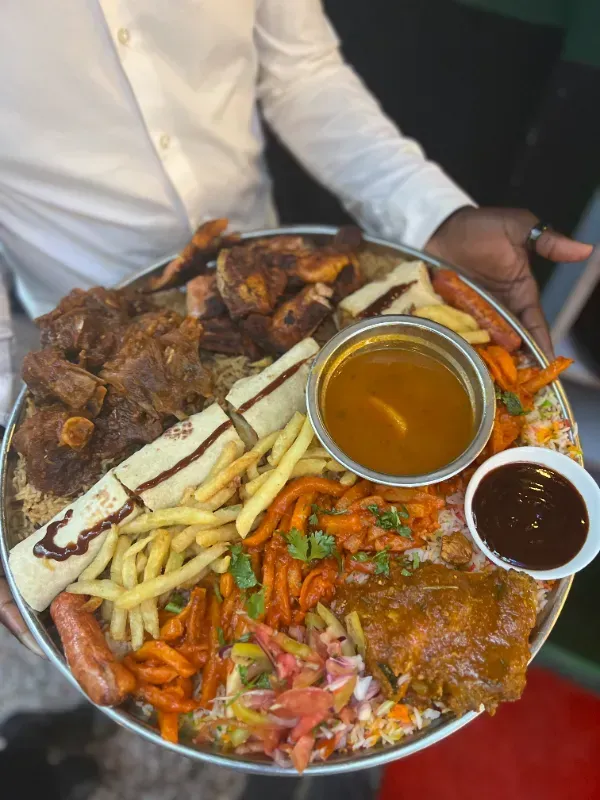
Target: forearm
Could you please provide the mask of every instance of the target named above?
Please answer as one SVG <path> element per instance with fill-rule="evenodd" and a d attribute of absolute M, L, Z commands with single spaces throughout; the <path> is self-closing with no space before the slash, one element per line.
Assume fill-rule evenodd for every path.
<path fill-rule="evenodd" d="M 13 386 L 14 380 L 12 358 L 12 344 L 13 334 L 11 324 L 10 301 L 7 285 L 0 262 L 0 425 L 2 429 L 6 426 L 10 413 L 13 397 Z"/>
<path fill-rule="evenodd" d="M 279 0 L 261 0 L 257 38 L 261 63 L 259 91 L 265 117 L 282 140 L 315 177 L 338 195 L 350 213 L 370 232 L 416 246 L 423 246 L 444 219 L 461 206 L 471 204 L 470 199 L 434 164 L 426 160 L 420 147 L 413 141 L 402 136 L 396 127 L 383 113 L 375 100 L 352 70 L 343 61 L 338 50 L 336 38 L 322 12 L 319 0 L 303 0 L 294 6 L 294 14 Z"/>

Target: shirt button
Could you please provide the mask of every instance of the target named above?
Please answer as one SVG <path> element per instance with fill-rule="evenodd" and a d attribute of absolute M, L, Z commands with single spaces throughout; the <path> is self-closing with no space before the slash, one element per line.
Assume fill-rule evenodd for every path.
<path fill-rule="evenodd" d="M 119 41 L 122 45 L 127 45 L 130 40 L 130 33 L 128 29 L 124 28 L 120 28 L 117 33 L 117 37 Z"/>
<path fill-rule="evenodd" d="M 169 146 L 171 140 L 169 135 L 165 133 L 164 133 L 160 136 L 159 141 L 159 143 L 161 148 L 166 150 Z"/>

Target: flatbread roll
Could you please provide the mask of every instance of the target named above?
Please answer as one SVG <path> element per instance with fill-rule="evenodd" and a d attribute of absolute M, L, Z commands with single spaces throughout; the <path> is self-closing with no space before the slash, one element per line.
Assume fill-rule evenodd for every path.
<path fill-rule="evenodd" d="M 134 454 L 116 468 L 114 472 L 123 485 L 142 499 L 147 508 L 153 511 L 178 505 L 186 488 L 198 486 L 205 480 L 225 445 L 232 441 L 239 443 L 240 453 L 243 448 L 243 444 L 229 418 L 216 403 L 206 409 L 171 427 L 163 435 Z"/>
<path fill-rule="evenodd" d="M 367 284 L 341 301 L 336 314 L 336 323 L 340 329 L 360 319 L 372 316 L 394 314 L 410 314 L 414 308 L 443 304 L 443 300 L 434 291 L 426 265 L 421 261 L 412 261 L 399 264 L 383 279 Z"/>
<path fill-rule="evenodd" d="M 52 540 L 61 548 L 78 541 L 79 536 L 95 527 L 103 520 L 125 523 L 131 521 L 142 510 L 132 500 L 111 470 L 84 495 L 58 514 L 47 524 L 12 549 L 9 555 L 9 565 L 18 589 L 27 603 L 36 611 L 43 611 L 49 606 L 53 599 L 71 583 L 75 581 L 96 556 L 102 545 L 110 527 L 89 540 L 87 551 L 81 555 L 73 554 L 61 561 L 50 558 L 37 557 L 34 553 L 34 548 L 45 536 L 50 525 L 64 520 L 65 524 L 57 527 Z"/>
<path fill-rule="evenodd" d="M 320 348 L 313 338 L 305 338 L 272 364 L 257 375 L 240 379 L 233 386 L 226 398 L 228 404 L 233 414 L 242 419 L 254 432 L 257 437 L 261 438 L 275 431 L 282 429 L 296 411 L 306 413 L 305 393 L 306 383 L 311 361 Z"/>

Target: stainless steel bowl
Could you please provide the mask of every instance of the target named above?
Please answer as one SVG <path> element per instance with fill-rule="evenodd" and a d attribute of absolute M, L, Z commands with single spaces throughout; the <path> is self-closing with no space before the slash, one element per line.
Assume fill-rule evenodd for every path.
<path fill-rule="evenodd" d="M 306 397 L 308 413 L 317 437 L 334 459 L 351 471 L 370 481 L 391 486 L 412 487 L 436 483 L 452 477 L 468 466 L 483 450 L 492 432 L 495 410 L 495 398 L 494 387 L 488 371 L 479 355 L 462 337 L 445 327 L 429 320 L 399 315 L 388 315 L 363 320 L 343 329 L 324 346 L 313 362 L 306 387 Z M 340 363 L 352 353 L 370 346 L 393 346 L 400 343 L 419 350 L 446 364 L 459 380 L 469 396 L 474 418 L 474 436 L 468 447 L 453 461 L 434 471 L 425 474 L 405 476 L 378 472 L 356 462 L 339 447 L 331 436 L 324 421 L 322 405 L 328 379 Z"/>
<path fill-rule="evenodd" d="M 35 639 L 47 657 L 69 682 L 85 696 L 68 667 L 54 626 L 48 612 L 36 613 L 23 601 L 11 576 L 8 564 L 8 552 L 23 536 L 14 514 L 17 505 L 13 480 L 17 457 L 11 449 L 11 441 L 17 427 L 25 417 L 27 393 L 24 388 L 16 402 L 7 426 L 0 455 L 0 557 L 17 605 Z M 137 707 L 129 705 L 118 708 L 98 708 L 115 722 L 152 743 L 193 759 L 249 773 L 292 777 L 297 775 L 294 769 L 281 767 L 269 760 L 217 752 L 208 745 L 186 743 L 174 744 L 162 740 L 156 726 L 148 722 Z M 331 757 L 327 762 L 310 765 L 304 775 L 330 775 L 381 766 L 417 752 L 453 734 L 478 716 L 471 712 L 459 718 L 443 715 L 431 725 L 395 745 Z M 559 581 L 549 595 L 548 602 L 539 616 L 530 640 L 531 658 L 537 654 L 550 633 L 565 603 L 572 581 L 571 577 Z M 391 259 L 408 260 L 421 259 L 433 269 L 449 265 L 412 248 L 394 244 L 369 236 L 364 236 L 369 253 Z M 319 245 L 330 243 L 337 232 L 336 228 L 325 226 L 291 226 L 287 228 L 262 230 L 242 235 L 245 240 L 286 234 L 306 236 Z M 491 304 L 501 316 L 509 322 L 523 339 L 523 345 L 534 363 L 543 366 L 548 362 L 533 339 L 517 320 L 490 295 L 471 282 L 467 277 L 466 282 Z M 150 276 L 158 273 L 174 256 L 166 254 L 164 259 L 137 272 L 119 286 L 140 284 Z M 564 415 L 576 426 L 566 395 L 558 382 L 554 387 Z"/>

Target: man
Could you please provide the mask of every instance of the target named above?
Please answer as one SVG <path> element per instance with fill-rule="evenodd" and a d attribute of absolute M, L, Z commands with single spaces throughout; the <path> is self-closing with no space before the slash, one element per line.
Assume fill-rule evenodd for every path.
<path fill-rule="evenodd" d="M 311 173 L 338 196 L 357 222 L 371 233 L 419 247 L 463 266 L 507 301 L 547 348 L 549 341 L 528 264 L 528 240 L 542 255 L 558 260 L 581 260 L 591 249 L 539 227 L 530 211 L 481 209 L 389 121 L 338 52 L 338 43 L 318 0 L 178 0 L 65 0 L 59 9 L 43 0 L 11 0 L 4 5 L 0 43 L 0 70 L 7 78 L 0 87 L 0 230 L 4 260 L 14 277 L 19 298 L 32 317 L 49 310 L 73 286 L 110 285 L 132 271 L 178 251 L 202 219 L 228 216 L 236 229 L 259 228 L 277 222 L 262 153 L 263 143 L 258 108 L 279 137 Z M 4 586 L 0 615 L 23 640 L 32 644 Z"/>

